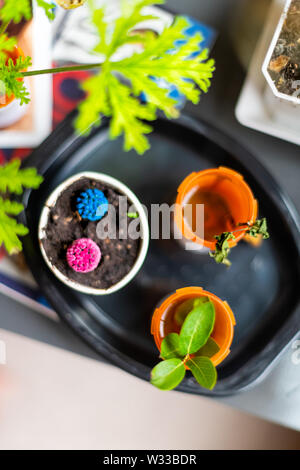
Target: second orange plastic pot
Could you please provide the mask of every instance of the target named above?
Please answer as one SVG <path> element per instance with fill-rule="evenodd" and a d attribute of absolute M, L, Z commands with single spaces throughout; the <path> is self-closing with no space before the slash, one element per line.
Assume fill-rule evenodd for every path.
<path fill-rule="evenodd" d="M 157 347 L 160 351 L 162 341 L 165 336 L 172 332 L 180 333 L 180 327 L 174 328 L 174 319 L 175 310 L 178 306 L 187 300 L 206 296 L 213 302 L 215 309 L 215 325 L 211 336 L 217 343 L 220 349 L 211 359 L 215 366 L 219 365 L 229 354 L 234 334 L 235 318 L 233 313 L 226 301 L 223 301 L 215 295 L 209 292 L 204 290 L 200 287 L 189 287 L 178 290 L 163 301 L 161 305 L 154 312 L 151 325 L 151 332 L 153 336 Z"/>
<path fill-rule="evenodd" d="M 177 226 L 184 238 L 198 244 L 211 250 L 215 249 L 216 242 L 214 236 L 219 235 L 223 232 L 238 229 L 240 224 L 252 223 L 256 220 L 258 209 L 257 202 L 250 188 L 244 180 L 242 175 L 235 171 L 224 167 L 220 167 L 192 173 L 181 183 L 178 189 L 175 211 L 175 221 Z M 206 196 L 203 198 L 204 212 L 204 232 L 202 237 L 193 231 L 184 214 L 185 206 L 196 191 Z M 218 217 L 217 205 L 220 200 L 228 212 L 228 217 L 224 217 L 224 221 L 216 221 L 218 226 L 217 233 L 214 232 L 208 236 L 208 227 L 209 223 Z M 245 236 L 246 228 L 243 230 L 235 232 L 235 240 L 229 240 L 229 246 L 233 247 Z M 207 205 L 204 200 L 217 201 L 214 207 L 214 201 Z"/>

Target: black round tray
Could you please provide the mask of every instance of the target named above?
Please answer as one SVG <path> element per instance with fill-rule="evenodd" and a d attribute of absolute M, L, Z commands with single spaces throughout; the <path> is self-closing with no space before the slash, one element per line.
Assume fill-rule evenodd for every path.
<path fill-rule="evenodd" d="M 23 202 L 27 207 L 21 218 L 31 231 L 24 241 L 25 256 L 34 276 L 53 308 L 82 338 L 112 363 L 141 378 L 149 380 L 150 370 L 158 361 L 158 353 L 150 333 L 151 316 L 158 301 L 177 288 L 196 285 L 201 286 L 229 302 L 237 321 L 231 355 L 218 367 L 219 380 L 214 390 L 209 392 L 199 387 L 192 377 L 187 377 L 177 389 L 187 392 L 217 396 L 232 394 L 248 387 L 262 376 L 300 329 L 299 288 L 300 255 L 299 218 L 290 201 L 259 162 L 235 141 L 204 123 L 185 117 L 173 122 L 159 118 L 150 137 L 151 149 L 143 156 L 138 156 L 135 152 L 123 153 L 122 140 L 110 141 L 108 137 L 108 122 L 104 120 L 101 127 L 86 138 L 75 136 L 72 124 L 75 114 L 71 114 L 27 160 L 26 165 L 35 166 L 46 179 L 38 191 L 25 191 Z M 120 292 L 106 297 L 93 297 L 71 290 L 57 280 L 43 261 L 37 239 L 38 220 L 44 202 L 53 189 L 72 174 L 86 170 L 100 171 L 118 178 L 133 190 L 144 204 L 173 202 L 180 182 L 191 172 L 221 165 L 227 166 L 242 173 L 259 201 L 260 214 L 268 217 L 271 239 L 256 248 L 241 242 L 231 253 L 232 265 L 229 269 L 222 265 L 217 265 L 210 257 L 183 250 L 175 240 L 151 240 L 148 255 L 141 271 L 132 283 Z"/>

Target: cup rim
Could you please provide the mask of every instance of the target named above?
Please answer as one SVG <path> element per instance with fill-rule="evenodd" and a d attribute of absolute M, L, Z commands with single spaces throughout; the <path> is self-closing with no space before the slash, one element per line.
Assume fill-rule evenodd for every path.
<path fill-rule="evenodd" d="M 65 180 L 54 189 L 45 201 L 44 206 L 41 212 L 38 228 L 38 239 L 41 252 L 45 262 L 55 276 L 62 282 L 69 287 L 83 293 L 93 295 L 107 295 L 116 292 L 126 286 L 136 275 L 142 266 L 146 257 L 149 245 L 149 226 L 147 216 L 142 205 L 135 194 L 123 183 L 107 174 L 89 171 L 84 171 L 71 176 Z M 45 228 L 48 222 L 49 215 L 52 208 L 63 191 L 73 183 L 79 179 L 84 177 L 108 184 L 122 193 L 127 196 L 131 203 L 135 206 L 140 218 L 142 235 L 139 253 L 133 266 L 129 272 L 122 279 L 112 286 L 106 289 L 99 289 L 81 284 L 81 283 L 71 280 L 60 271 L 57 267 L 53 265 L 49 259 L 42 243 L 45 233 Z"/>

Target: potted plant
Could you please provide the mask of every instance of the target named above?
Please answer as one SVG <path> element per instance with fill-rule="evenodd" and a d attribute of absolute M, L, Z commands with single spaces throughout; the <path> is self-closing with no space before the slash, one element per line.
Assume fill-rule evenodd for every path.
<path fill-rule="evenodd" d="M 128 187 L 116 179 L 104 174 L 92 172 L 84 172 L 74 175 L 65 181 L 54 190 L 46 201 L 40 217 L 39 232 L 39 238 L 42 254 L 47 264 L 56 277 L 70 287 L 81 292 L 97 295 L 105 295 L 113 293 L 127 285 L 134 277 L 142 266 L 147 253 L 149 241 L 149 230 L 147 217 L 141 203 Z"/>
<path fill-rule="evenodd" d="M 156 3 L 161 4 L 165 0 L 140 0 L 136 2 L 128 2 L 118 18 L 108 24 L 105 5 L 99 9 L 94 1 L 90 0 L 91 15 L 100 41 L 93 50 L 99 57 L 98 63 L 48 69 L 23 71 L 32 64 L 30 57 L 26 57 L 17 64 L 0 62 L 0 78 L 8 93 L 14 93 L 17 99 L 25 94 L 25 85 L 17 80 L 27 77 L 78 70 L 94 69 L 97 73 L 82 84 L 87 96 L 79 107 L 79 114 L 75 122 L 75 127 L 78 133 L 88 133 L 91 127 L 100 124 L 102 115 L 110 117 L 110 137 L 114 139 L 124 134 L 124 146 L 125 152 L 133 148 L 142 155 L 150 146 L 146 136 L 153 128 L 146 122 L 155 120 L 157 111 L 162 111 L 169 118 L 178 118 L 177 100 L 169 96 L 169 88 L 162 88 L 151 78 L 153 77 L 175 86 L 182 95 L 195 104 L 199 102 L 201 92 L 207 92 L 214 69 L 214 61 L 208 58 L 208 51 L 204 49 L 199 54 L 199 44 L 202 39 L 200 34 L 187 38 L 183 31 L 190 25 L 184 17 L 178 17 L 174 23 L 166 28 L 156 37 L 138 28 L 141 23 L 155 17 L 146 13 L 143 8 Z M 0 10 L 0 16 L 3 22 L 0 32 L 0 38 L 11 21 L 17 23 L 21 21 L 22 17 L 29 18 L 31 13 L 29 0 L 22 0 L 16 9 L 14 0 L 4 0 L 4 5 Z M 138 52 L 133 52 L 129 57 L 123 58 L 118 53 L 124 47 L 137 42 L 141 45 Z M 49 19 L 53 19 L 54 15 L 52 2 L 35 0 L 38 6 L 43 7 Z M 82 1 L 61 0 L 59 3 L 68 8 L 80 6 Z M 140 98 L 142 91 L 147 97 L 147 102 L 142 102 Z M 186 40 L 180 47 L 174 47 L 179 40 Z M 2 40 L 0 48 L 4 49 Z M 169 53 L 173 49 L 174 53 Z"/>
<path fill-rule="evenodd" d="M 229 168 L 219 167 L 192 173 L 185 178 L 178 188 L 175 209 L 175 222 L 184 239 L 188 240 L 207 250 L 215 258 L 216 262 L 231 265 L 227 257 L 231 248 L 247 235 L 253 238 L 260 236 L 268 238 L 266 219 L 257 220 L 258 206 L 250 188 L 239 173 Z M 204 209 L 204 224 L 197 224 L 196 219 L 199 215 L 198 210 L 201 204 Z"/>
<path fill-rule="evenodd" d="M 87 95 L 79 108 L 78 116 L 74 125 L 78 133 L 88 133 L 92 125 L 100 125 L 102 115 L 110 117 L 110 136 L 113 140 L 124 133 L 124 151 L 134 149 L 142 155 L 150 146 L 146 136 L 152 129 L 147 121 L 154 121 L 157 111 L 163 111 L 168 118 L 176 118 L 180 114 L 176 100 L 169 96 L 169 90 L 161 88 L 151 77 L 156 77 L 176 86 L 180 93 L 195 104 L 199 102 L 201 92 L 207 92 L 214 69 L 214 60 L 208 59 L 208 51 L 204 49 L 199 54 L 199 44 L 202 39 L 200 33 L 188 38 L 184 32 L 188 25 L 188 20 L 179 16 L 172 25 L 168 25 L 159 36 L 150 36 L 142 29 L 137 29 L 142 21 L 153 20 L 154 15 L 148 15 L 143 8 L 153 4 L 162 4 L 165 0 L 139 0 L 133 4 L 129 2 L 116 19 L 109 24 L 106 15 L 106 5 L 99 9 L 93 0 L 89 1 L 92 19 L 100 41 L 93 51 L 100 56 L 98 63 L 71 66 L 37 70 L 27 70 L 31 65 L 31 58 L 21 56 L 15 61 L 11 58 L 7 59 L 7 53 L 13 50 L 17 41 L 6 34 L 12 27 L 32 18 L 31 0 L 3 0 L 0 5 L 0 79 L 2 95 L 14 96 L 16 102 L 23 102 L 23 106 L 27 104 L 30 98 L 26 84 L 26 77 L 80 70 L 94 70 L 96 74 L 84 82 L 82 86 Z M 43 8 L 50 21 L 55 17 L 53 1 L 48 0 L 33 0 L 34 7 Z M 141 44 L 140 51 L 125 59 L 115 59 L 120 49 L 133 43 Z M 59 4 L 66 8 L 80 6 L 83 1 L 60 0 Z M 148 102 L 141 102 L 140 97 L 142 91 L 146 94 Z M 184 40 L 180 48 L 174 46 L 179 40 Z M 174 53 L 169 54 L 173 47 Z"/>
<path fill-rule="evenodd" d="M 269 107 L 273 114 L 276 115 L 276 119 L 288 122 L 290 126 L 295 126 L 295 122 L 298 118 L 298 108 L 300 101 L 300 61 L 299 56 L 300 46 L 299 42 L 300 28 L 300 0 L 287 0 L 284 7 L 282 14 L 269 47 L 262 67 L 262 71 L 266 79 L 268 86 L 266 93 L 266 100 Z"/>
<path fill-rule="evenodd" d="M 163 390 L 170 390 L 176 387 L 185 376 L 186 370 L 190 370 L 200 385 L 205 388 L 210 389 L 214 388 L 217 378 L 216 367 L 229 355 L 234 333 L 235 318 L 228 304 L 220 299 L 215 295 L 198 287 L 181 288 L 166 298 L 155 311 L 152 318 L 151 329 L 156 345 L 160 352 L 160 356 L 163 361 L 153 368 L 151 375 L 151 383 Z"/>

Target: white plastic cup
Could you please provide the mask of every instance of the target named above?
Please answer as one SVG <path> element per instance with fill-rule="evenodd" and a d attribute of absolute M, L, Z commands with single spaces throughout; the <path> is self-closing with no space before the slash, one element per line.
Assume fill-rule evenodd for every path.
<path fill-rule="evenodd" d="M 59 185 L 50 195 L 46 201 L 43 209 L 41 213 L 38 230 L 38 235 L 41 252 L 46 263 L 54 275 L 62 282 L 69 287 L 85 294 L 98 295 L 108 295 L 118 291 L 132 281 L 142 266 L 146 257 L 149 245 L 149 226 L 147 216 L 142 205 L 136 196 L 127 186 L 111 176 L 105 174 L 94 172 L 82 172 L 72 176 Z M 128 198 L 136 210 L 139 216 L 141 227 L 141 244 L 138 256 L 133 266 L 128 274 L 117 283 L 107 289 L 99 289 L 81 284 L 68 278 L 55 266 L 51 263 L 43 246 L 42 240 L 46 238 L 45 232 L 50 212 L 55 205 L 58 198 L 68 187 L 80 178 L 86 178 L 109 185 Z"/>

